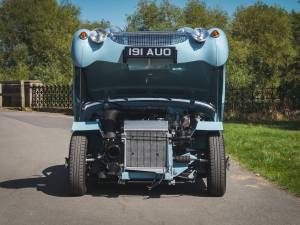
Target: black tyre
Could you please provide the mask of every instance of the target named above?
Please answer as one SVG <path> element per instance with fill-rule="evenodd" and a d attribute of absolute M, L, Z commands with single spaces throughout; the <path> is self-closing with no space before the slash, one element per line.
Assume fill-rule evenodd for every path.
<path fill-rule="evenodd" d="M 87 148 L 88 140 L 86 136 L 82 135 L 73 134 L 71 138 L 69 152 L 69 165 L 68 170 L 69 182 L 70 194 L 79 196 L 83 195 L 87 192 L 86 177 L 86 160 Z"/>
<path fill-rule="evenodd" d="M 226 191 L 226 163 L 224 145 L 224 139 L 222 134 L 219 135 L 217 134 L 215 135 L 209 136 L 209 152 L 208 156 L 209 160 L 208 165 L 207 186 L 208 191 L 209 195 L 214 196 L 223 196 Z"/>

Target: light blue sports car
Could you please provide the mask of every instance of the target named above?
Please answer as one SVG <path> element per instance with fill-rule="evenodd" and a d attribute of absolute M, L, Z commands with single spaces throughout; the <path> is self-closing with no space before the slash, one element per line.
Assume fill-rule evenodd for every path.
<path fill-rule="evenodd" d="M 74 120 L 68 160 L 67 158 L 70 190 L 73 195 L 81 195 L 86 194 L 88 179 L 95 178 L 99 181 L 111 181 L 123 184 L 137 181 L 147 183 L 150 190 L 163 182 L 173 185 L 184 182 L 189 182 L 200 186 L 198 180 L 207 180 L 207 192 L 213 196 L 222 196 L 226 189 L 226 164 L 223 135 L 223 119 L 225 88 L 225 66 L 228 56 L 228 45 L 226 36 L 223 31 L 217 28 L 208 29 L 184 27 L 174 32 L 124 32 L 116 28 L 88 30 L 83 28 L 75 33 L 72 44 L 72 55 L 74 67 L 73 92 L 73 102 Z"/>

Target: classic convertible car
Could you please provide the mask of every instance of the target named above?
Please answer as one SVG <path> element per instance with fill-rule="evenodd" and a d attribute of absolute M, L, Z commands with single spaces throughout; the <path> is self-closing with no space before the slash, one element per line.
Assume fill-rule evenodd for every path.
<path fill-rule="evenodd" d="M 226 189 L 226 163 L 222 133 L 225 89 L 225 66 L 228 56 L 228 46 L 226 36 L 222 30 L 214 28 L 208 30 L 201 28 L 194 29 L 185 27 L 173 32 L 124 32 L 115 28 L 90 30 L 82 29 L 75 33 L 72 44 L 72 55 L 74 67 L 73 92 L 73 104 L 74 118 L 68 158 L 67 158 L 70 192 L 75 195 L 82 195 L 86 193 L 88 180 L 95 177 L 98 181 L 111 181 L 123 184 L 136 181 L 143 182 L 151 189 L 163 182 L 172 185 L 184 182 L 190 182 L 199 186 L 199 192 L 203 189 L 198 181 L 206 180 L 207 192 L 213 196 L 223 196 Z"/>

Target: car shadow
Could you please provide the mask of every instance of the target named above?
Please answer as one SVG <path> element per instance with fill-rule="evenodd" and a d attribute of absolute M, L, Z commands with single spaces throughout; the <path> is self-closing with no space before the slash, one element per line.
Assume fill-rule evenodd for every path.
<path fill-rule="evenodd" d="M 42 171 L 42 175 L 36 175 L 30 178 L 17 179 L 4 181 L 0 183 L 0 188 L 15 189 L 36 188 L 37 191 L 41 191 L 45 193 L 46 194 L 60 197 L 64 197 L 69 196 L 68 193 L 67 182 L 66 177 L 67 179 L 67 171 L 64 165 L 55 165 L 57 166 L 52 166 L 47 168 Z"/>
<path fill-rule="evenodd" d="M 97 183 L 94 181 L 89 182 L 87 195 L 98 197 L 116 198 L 120 196 L 141 196 L 145 199 L 165 197 L 177 197 L 185 195 L 196 196 L 200 196 L 204 197 L 207 196 L 205 183 L 202 179 L 197 182 L 197 185 L 188 183 L 182 184 L 177 184 L 174 186 L 170 186 L 166 184 L 162 184 L 150 191 L 147 189 L 147 185 L 139 183 L 130 183 L 125 185 L 121 185 L 114 183 Z M 40 191 L 48 195 L 59 197 L 73 197 L 69 194 L 67 180 L 67 170 L 64 165 L 56 165 L 47 168 L 41 172 L 43 175 L 30 178 L 17 179 L 0 182 L 0 189 L 15 189 L 36 188 L 37 191 Z"/>

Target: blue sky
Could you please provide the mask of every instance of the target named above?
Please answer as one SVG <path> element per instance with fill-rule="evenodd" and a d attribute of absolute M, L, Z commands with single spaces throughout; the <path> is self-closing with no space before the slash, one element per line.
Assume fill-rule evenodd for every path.
<path fill-rule="evenodd" d="M 124 27 L 126 23 L 126 15 L 131 14 L 135 11 L 138 0 L 71 0 L 69 1 L 81 8 L 81 19 L 84 20 L 94 21 L 103 19 L 108 20 L 115 26 Z M 256 2 L 256 0 L 207 0 L 206 3 L 208 7 L 218 7 L 222 9 L 227 11 L 229 15 L 233 15 L 232 14 L 238 6 L 243 5 L 245 6 L 250 5 Z M 293 9 L 299 12 L 300 8 L 300 3 L 298 3 L 298 0 L 264 0 L 265 3 L 270 4 L 276 4 L 289 11 Z M 172 3 L 178 6 L 183 7 L 187 1 L 185 0 L 171 0 Z M 160 0 L 156 1 L 160 3 Z"/>

